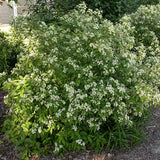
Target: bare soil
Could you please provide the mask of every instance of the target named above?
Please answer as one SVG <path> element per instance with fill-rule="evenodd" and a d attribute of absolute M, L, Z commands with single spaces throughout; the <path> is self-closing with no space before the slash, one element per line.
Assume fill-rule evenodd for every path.
<path fill-rule="evenodd" d="M 155 107 L 157 108 L 152 108 L 153 111 L 151 115 L 151 119 L 145 125 L 146 138 L 139 144 L 135 147 L 129 150 L 121 151 L 120 149 L 116 149 L 110 153 L 106 150 L 99 154 L 96 154 L 94 150 L 90 150 L 78 152 L 69 152 L 65 154 L 63 158 L 59 157 L 58 157 L 53 154 L 47 155 L 49 156 L 39 158 L 39 160 L 160 160 L 160 107 Z M 3 132 L 0 132 L 0 160 L 20 160 L 19 155 L 19 153 L 15 146 L 5 137 Z M 7 112 L 7 107 L 5 106 L 3 98 L 6 94 L 4 91 L 0 90 L 0 131 L 5 118 L 6 110 Z M 29 160 L 38 160 L 37 156 L 35 155 Z"/>

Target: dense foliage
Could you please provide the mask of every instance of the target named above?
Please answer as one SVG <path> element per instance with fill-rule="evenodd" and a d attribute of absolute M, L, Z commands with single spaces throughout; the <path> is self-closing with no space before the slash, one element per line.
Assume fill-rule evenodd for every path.
<path fill-rule="evenodd" d="M 23 32 L 19 29 L 17 24 L 17 32 L 21 34 L 20 38 L 26 38 L 25 34 L 27 32 L 29 52 L 22 53 L 19 57 L 19 61 L 16 66 L 12 71 L 11 78 L 6 81 L 3 89 L 8 90 L 9 94 L 5 99 L 5 103 L 11 107 L 10 114 L 5 123 L 6 134 L 24 153 L 24 159 L 28 155 L 41 153 L 46 150 L 53 149 L 55 153 L 59 154 L 69 150 L 85 150 L 88 146 L 94 148 L 98 151 L 102 149 L 105 145 L 109 148 L 120 146 L 128 146 L 131 142 L 135 143 L 141 133 L 137 133 L 136 127 L 138 120 L 148 112 L 150 105 L 160 103 L 159 81 L 160 73 L 160 67 L 159 32 L 158 30 L 160 5 L 147 7 L 141 7 L 136 13 L 121 19 L 121 23 L 115 25 L 109 21 L 103 19 L 100 11 L 88 9 L 83 2 L 76 9 L 61 17 L 57 17 L 58 21 L 48 25 L 45 22 L 39 23 L 37 30 L 27 30 Z"/>
<path fill-rule="evenodd" d="M 88 8 L 93 9 L 99 9 L 103 11 L 102 16 L 103 14 L 103 17 L 115 22 L 121 18 L 124 14 L 135 12 L 138 7 L 143 4 L 144 5 L 158 4 L 159 0 L 106 0 L 108 1 L 102 0 L 84 0 L 84 1 L 87 5 Z M 37 0 L 35 4 L 30 4 L 29 2 L 29 13 L 31 13 L 37 17 L 39 19 L 44 21 L 48 23 L 53 21 L 57 20 L 57 15 L 63 15 L 76 7 L 76 5 L 77 5 L 83 1 L 81 0 Z"/>
<path fill-rule="evenodd" d="M 8 74 L 10 74 L 11 70 L 15 67 L 15 65 L 17 62 L 17 55 L 19 55 L 22 50 L 21 47 L 22 42 L 21 41 L 14 38 L 10 35 L 3 32 L 0 32 L 0 73 L 4 72 L 3 73 L 3 75 Z M 3 78 L 1 78 L 0 81 L 0 87 L 2 82 L 3 82 Z"/>

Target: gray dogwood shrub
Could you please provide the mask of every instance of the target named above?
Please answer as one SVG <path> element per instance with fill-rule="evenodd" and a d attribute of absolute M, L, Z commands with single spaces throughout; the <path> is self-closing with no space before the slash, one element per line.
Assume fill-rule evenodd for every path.
<path fill-rule="evenodd" d="M 160 23 L 160 4 L 157 5 L 143 6 L 141 6 L 137 11 L 137 12 L 132 14 L 128 16 L 123 17 L 121 20 L 122 23 L 130 23 L 132 27 L 136 28 L 135 29 L 133 33 L 133 35 L 135 38 L 135 44 L 134 46 L 135 50 L 136 50 L 140 48 L 145 51 L 141 53 L 140 53 L 144 60 L 143 61 L 143 67 L 147 67 L 146 66 L 150 67 L 150 69 L 144 71 L 148 72 L 148 76 L 146 77 L 150 83 L 152 83 L 158 87 L 160 87 L 159 79 L 160 75 L 160 67 L 159 63 L 160 49 L 159 43 L 160 37 L 159 27 Z M 152 72 L 149 71 L 152 70 Z"/>
<path fill-rule="evenodd" d="M 105 144 L 109 147 L 127 144 L 131 139 L 136 122 L 140 117 L 144 116 L 151 104 L 159 104 L 160 98 L 158 84 L 153 81 L 158 82 L 157 75 L 159 75 L 159 50 L 156 55 L 148 56 L 147 51 L 143 45 L 136 46 L 137 40 L 134 36 L 135 28 L 127 18 L 123 19 L 122 23 L 114 25 L 110 21 L 102 19 L 101 11 L 94 11 L 85 7 L 87 6 L 83 3 L 76 9 L 62 17 L 59 18 L 59 21 L 48 26 L 42 22 L 37 32 L 30 41 L 30 45 L 33 40 L 33 46 L 30 46 L 30 54 L 21 54 L 19 61 L 16 66 L 12 71 L 12 78 L 5 82 L 4 87 L 9 93 L 4 102 L 11 107 L 8 118 L 5 123 L 5 127 L 7 130 L 6 135 L 26 153 L 37 154 L 52 147 L 55 153 L 60 153 L 70 150 L 85 150 L 89 146 L 97 150 L 101 150 Z M 130 131 L 129 137 L 125 132 Z"/>

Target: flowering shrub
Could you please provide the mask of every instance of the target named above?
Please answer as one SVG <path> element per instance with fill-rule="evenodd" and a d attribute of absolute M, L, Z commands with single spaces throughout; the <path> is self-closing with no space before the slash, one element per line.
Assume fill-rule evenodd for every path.
<path fill-rule="evenodd" d="M 139 8 L 136 13 L 134 13 L 128 16 L 129 21 L 131 22 L 132 26 L 135 26 L 135 37 L 138 42 L 140 41 L 141 42 L 145 44 L 145 46 L 151 46 L 152 40 L 155 44 L 155 41 L 158 37 L 158 41 L 160 38 L 159 27 L 160 21 L 159 23 L 160 18 L 160 14 L 159 11 L 160 5 L 159 4 L 157 5 L 143 6 L 139 7 Z M 121 19 L 125 19 L 125 16 L 124 18 Z"/>
<path fill-rule="evenodd" d="M 4 102 L 11 107 L 10 114 L 5 123 L 5 127 L 8 131 L 5 134 L 27 154 L 37 154 L 52 147 L 55 153 L 59 154 L 69 150 L 84 150 L 90 146 L 98 151 L 102 149 L 104 145 L 111 147 L 119 145 L 122 147 L 135 137 L 134 132 L 134 128 L 137 124 L 137 119 L 144 116 L 151 104 L 160 104 L 160 96 L 157 82 L 159 73 L 159 58 L 158 53 L 149 57 L 147 51 L 143 45 L 136 46 L 137 40 L 134 36 L 136 31 L 132 24 L 127 18 L 123 20 L 121 24 L 113 25 L 109 20 L 103 20 L 100 11 L 94 11 L 87 9 L 85 4 L 83 3 L 76 9 L 64 16 L 59 18 L 58 22 L 48 26 L 43 22 L 39 27 L 39 31 L 37 31 L 31 40 L 30 44 L 35 44 L 31 48 L 29 54 L 21 54 L 19 61 L 16 66 L 12 71 L 12 78 L 5 82 L 4 87 L 9 93 Z"/>
<path fill-rule="evenodd" d="M 160 87 L 159 79 L 160 75 L 160 67 L 159 63 L 160 63 L 159 59 L 160 53 L 160 48 L 159 44 L 160 36 L 159 28 L 160 14 L 159 9 L 160 11 L 160 4 L 156 5 L 147 6 L 141 6 L 137 11 L 137 12 L 128 16 L 123 17 L 121 20 L 122 23 L 129 23 L 132 25 L 131 26 L 135 27 L 135 32 L 134 30 L 133 35 L 135 38 L 135 43 L 134 47 L 136 51 L 138 49 L 140 48 L 144 51 L 140 53 L 143 58 L 143 67 L 151 68 L 149 69 L 145 69 L 145 73 L 146 71 L 148 74 L 147 79 L 145 80 L 149 81 L 158 87 Z M 145 78 L 144 76 L 143 80 Z"/>

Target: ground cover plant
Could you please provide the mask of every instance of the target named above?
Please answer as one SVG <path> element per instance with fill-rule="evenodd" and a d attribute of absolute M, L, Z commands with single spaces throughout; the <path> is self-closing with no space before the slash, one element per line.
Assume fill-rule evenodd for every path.
<path fill-rule="evenodd" d="M 139 124 L 139 119 L 145 116 L 151 105 L 160 103 L 159 83 L 160 71 L 160 67 L 158 27 L 156 18 L 159 14 L 160 5 L 140 8 L 135 14 L 123 18 L 120 23 L 114 24 L 108 20 L 102 19 L 102 13 L 98 10 L 87 9 L 86 5 L 82 3 L 76 9 L 61 17 L 56 21 L 49 25 L 43 22 L 39 22 L 38 30 L 32 30 L 28 42 L 29 52 L 21 53 L 19 60 L 15 67 L 12 71 L 11 78 L 6 81 L 3 88 L 9 92 L 8 96 L 5 99 L 5 103 L 11 107 L 8 117 L 4 125 L 6 132 L 6 136 L 23 151 L 23 159 L 27 159 L 34 154 L 42 154 L 52 150 L 56 155 L 71 150 L 84 150 L 88 148 L 93 148 L 99 151 L 105 146 L 109 148 L 129 146 L 132 143 L 136 143 L 142 133 L 135 127 Z M 141 12 L 147 13 L 138 23 L 137 21 L 141 16 Z M 143 28 L 138 26 L 145 26 L 147 32 L 143 32 Z M 148 27 L 151 23 L 155 27 Z M 147 17 L 151 12 L 152 16 Z M 22 38 L 24 33 L 21 33 Z"/>

